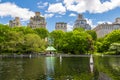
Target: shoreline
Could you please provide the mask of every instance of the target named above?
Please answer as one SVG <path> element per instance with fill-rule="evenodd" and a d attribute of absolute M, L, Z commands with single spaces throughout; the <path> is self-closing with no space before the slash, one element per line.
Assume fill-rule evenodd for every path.
<path fill-rule="evenodd" d="M 41 57 L 90 57 L 90 54 L 77 55 L 67 54 L 23 54 L 17 55 L 19 54 L 8 55 L 2 54 L 4 55 L 0 55 L 0 58 L 28 58 Z M 93 53 L 93 58 L 94 56 L 103 57 L 120 57 L 120 55 L 94 55 Z"/>

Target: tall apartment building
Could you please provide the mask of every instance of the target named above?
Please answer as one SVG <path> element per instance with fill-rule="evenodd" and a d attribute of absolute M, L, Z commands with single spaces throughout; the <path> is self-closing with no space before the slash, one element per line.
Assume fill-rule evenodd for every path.
<path fill-rule="evenodd" d="M 35 12 L 35 16 L 30 18 L 30 23 L 29 21 L 28 26 L 34 29 L 35 28 L 46 28 L 46 23 L 45 18 L 40 15 L 40 12 Z"/>
<path fill-rule="evenodd" d="M 10 20 L 9 22 L 9 26 L 12 27 L 20 27 L 21 26 L 20 19 L 19 17 L 15 17 L 15 19 L 14 20 Z"/>
<path fill-rule="evenodd" d="M 61 30 L 65 32 L 67 32 L 67 23 L 61 22 L 57 22 L 55 26 L 55 30 Z"/>
<path fill-rule="evenodd" d="M 111 23 L 113 24 L 104 23 L 100 24 L 93 29 L 94 30 L 96 31 L 98 39 L 99 38 L 103 37 L 114 30 L 120 29 L 120 18 L 116 18 L 115 22 Z"/>
<path fill-rule="evenodd" d="M 74 28 L 84 28 L 86 30 L 91 30 L 91 26 L 87 23 L 86 18 L 85 20 L 82 14 L 79 14 L 76 21 L 75 21 L 73 29 Z"/>

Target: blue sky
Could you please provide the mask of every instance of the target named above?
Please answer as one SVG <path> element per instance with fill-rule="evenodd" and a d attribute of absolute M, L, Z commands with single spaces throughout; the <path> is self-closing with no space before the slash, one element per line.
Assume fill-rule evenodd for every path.
<path fill-rule="evenodd" d="M 9 20 L 11 20 L 15 17 L 17 16 L 21 18 L 21 21 L 22 25 L 27 25 L 28 21 L 29 23 L 29 18 L 32 16 L 34 16 L 34 12 L 39 11 L 37 12 L 41 12 L 42 16 L 45 16 L 47 24 L 47 28 L 50 32 L 51 31 L 55 29 L 55 23 L 58 22 L 66 22 L 68 25 L 68 30 L 71 30 L 73 25 L 74 25 L 74 21 L 76 20 L 77 16 L 79 13 L 84 15 L 84 16 L 87 20 L 89 24 L 93 27 L 95 27 L 98 23 L 107 22 L 111 23 L 115 21 L 115 18 L 120 17 L 120 0 L 0 0 L 0 23 L 4 24 L 8 24 Z"/>

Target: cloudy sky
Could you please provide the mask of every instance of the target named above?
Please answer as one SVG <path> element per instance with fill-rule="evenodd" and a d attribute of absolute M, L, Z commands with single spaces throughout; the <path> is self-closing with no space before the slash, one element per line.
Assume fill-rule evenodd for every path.
<path fill-rule="evenodd" d="M 45 16 L 47 23 L 47 29 L 50 31 L 54 30 L 56 21 L 57 22 L 64 22 L 68 23 L 68 30 L 71 30 L 75 20 L 76 20 L 78 14 L 83 14 L 86 19 L 91 26 L 94 27 L 99 23 L 106 22 L 110 22 L 108 23 L 114 22 L 116 17 L 120 17 L 120 0 L 0 0 L 0 23 L 3 24 L 8 24 L 9 20 L 11 20 L 15 17 L 17 16 L 21 18 L 21 21 L 23 25 L 27 25 L 28 21 L 29 23 L 29 18 L 32 16 L 34 16 L 34 12 L 39 11 L 37 12 L 41 12 L 41 15 L 44 16 Z"/>

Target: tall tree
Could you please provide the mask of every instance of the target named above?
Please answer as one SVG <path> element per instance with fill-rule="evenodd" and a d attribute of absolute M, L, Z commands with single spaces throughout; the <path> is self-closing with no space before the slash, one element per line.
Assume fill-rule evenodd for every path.
<path fill-rule="evenodd" d="M 43 39 L 45 39 L 47 36 L 48 38 L 48 35 L 49 33 L 47 29 L 43 28 L 37 28 L 33 30 Z"/>
<path fill-rule="evenodd" d="M 110 46 L 109 51 L 115 52 L 113 53 L 115 54 L 120 54 L 120 43 L 112 43 Z"/>
<path fill-rule="evenodd" d="M 109 47 L 112 43 L 116 43 L 114 42 L 120 43 L 120 35 L 119 37 L 120 33 L 120 30 L 115 30 L 113 31 L 107 35 L 104 39 L 102 49 L 103 47 L 103 51 L 108 51 Z"/>
<path fill-rule="evenodd" d="M 52 37 L 54 41 L 54 43 L 53 43 L 55 48 L 58 50 L 60 50 L 60 48 L 59 48 L 61 44 L 59 43 L 61 42 L 63 37 L 64 37 L 65 34 L 66 33 L 61 30 L 56 30 L 54 32 L 53 30 L 50 34 L 50 37 Z"/>
<path fill-rule="evenodd" d="M 27 53 L 31 53 L 38 52 L 36 53 L 43 51 L 44 51 L 45 47 L 45 41 L 44 40 L 40 38 L 41 37 L 36 34 L 27 34 L 25 35 L 24 44 L 25 44 L 23 48 L 24 48 L 24 49 Z"/>
<path fill-rule="evenodd" d="M 32 28 L 24 26 L 20 27 L 16 27 L 12 28 L 13 31 L 22 32 L 24 34 L 35 33 L 35 32 Z"/>
<path fill-rule="evenodd" d="M 61 47 L 63 51 L 69 53 L 69 52 L 73 54 L 84 54 L 91 50 L 92 48 L 92 44 L 93 46 L 92 42 L 92 38 L 89 34 L 84 31 L 81 32 L 76 30 L 72 32 L 67 32 L 61 43 L 62 44 Z"/>
<path fill-rule="evenodd" d="M 97 35 L 95 31 L 93 30 L 87 30 L 86 32 L 91 35 L 93 40 L 95 41 L 97 39 Z"/>

